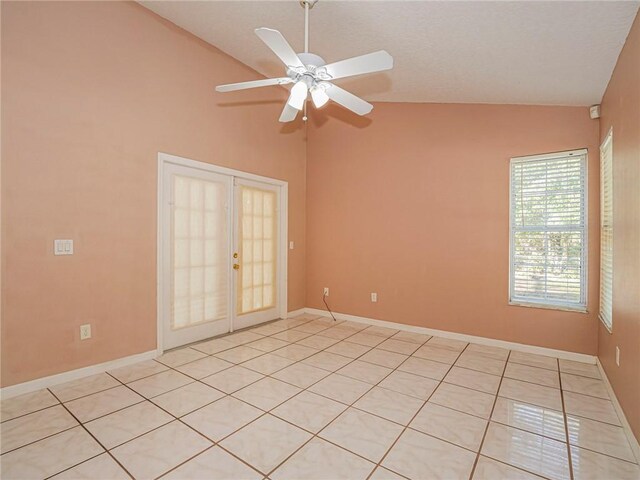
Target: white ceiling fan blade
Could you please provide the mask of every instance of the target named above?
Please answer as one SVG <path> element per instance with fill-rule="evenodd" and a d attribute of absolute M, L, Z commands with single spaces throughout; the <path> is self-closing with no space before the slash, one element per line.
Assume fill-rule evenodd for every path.
<path fill-rule="evenodd" d="M 324 68 L 330 76 L 334 79 L 377 72 L 391 69 L 393 66 L 393 57 L 384 50 L 371 53 L 332 63 L 324 66 Z"/>
<path fill-rule="evenodd" d="M 281 59 L 283 63 L 289 67 L 304 67 L 304 65 L 290 45 L 279 31 L 263 27 L 255 29 L 255 32 L 262 41 Z"/>
<path fill-rule="evenodd" d="M 267 86 L 288 84 L 293 82 L 292 78 L 286 77 L 282 77 L 280 78 L 274 78 L 252 81 L 229 84 L 221 85 L 215 87 L 216 91 L 221 92 L 227 92 L 247 89 Z"/>
<path fill-rule="evenodd" d="M 279 119 L 280 122 L 285 123 L 295 120 L 299 110 L 291 106 L 287 103 L 286 102 L 283 110 Z"/>
<path fill-rule="evenodd" d="M 335 85 L 332 85 L 327 88 L 326 93 L 330 99 L 348 109 L 359 115 L 366 115 L 373 109 L 373 105 L 367 102 L 345 90 Z"/>

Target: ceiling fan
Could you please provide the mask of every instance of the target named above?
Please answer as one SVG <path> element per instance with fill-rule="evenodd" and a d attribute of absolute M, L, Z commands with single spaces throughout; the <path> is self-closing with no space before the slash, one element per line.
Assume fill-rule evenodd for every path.
<path fill-rule="evenodd" d="M 300 0 L 305 10 L 305 38 L 304 53 L 297 54 L 279 31 L 265 27 L 254 29 L 257 35 L 280 59 L 286 65 L 286 76 L 217 86 L 215 91 L 226 92 L 267 86 L 293 84 L 289 97 L 279 118 L 279 122 L 292 122 L 300 111 L 306 108 L 306 102 L 309 92 L 316 109 L 324 106 L 330 99 L 359 115 L 366 115 L 374 108 L 371 104 L 330 82 L 343 78 L 387 70 L 393 68 L 393 57 L 383 50 L 328 64 L 319 56 L 308 51 L 309 10 L 319 0 Z M 303 120 L 307 119 L 305 114 Z"/>

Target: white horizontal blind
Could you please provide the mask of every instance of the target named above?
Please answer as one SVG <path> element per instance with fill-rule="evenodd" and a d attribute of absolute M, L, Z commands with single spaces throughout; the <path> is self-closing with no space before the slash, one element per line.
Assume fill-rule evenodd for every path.
<path fill-rule="evenodd" d="M 612 330 L 612 312 L 613 304 L 612 300 L 613 278 L 613 199 L 612 142 L 612 133 L 610 132 L 601 148 L 600 163 L 600 192 L 601 210 L 600 224 L 601 228 L 600 259 L 600 288 L 599 317 L 608 329 Z"/>
<path fill-rule="evenodd" d="M 561 308 L 586 309 L 586 254 L 587 250 L 586 173 L 586 150 L 525 158 L 511 159 L 510 301 L 514 303 L 535 304 Z"/>
<path fill-rule="evenodd" d="M 175 330 L 207 322 L 223 319 L 227 317 L 228 286 L 229 276 L 227 268 L 228 263 L 228 239 L 226 201 L 227 195 L 227 186 L 223 183 L 203 180 L 179 175 L 174 175 L 173 180 L 174 204 L 173 208 L 172 225 L 173 288 L 171 329 Z"/>

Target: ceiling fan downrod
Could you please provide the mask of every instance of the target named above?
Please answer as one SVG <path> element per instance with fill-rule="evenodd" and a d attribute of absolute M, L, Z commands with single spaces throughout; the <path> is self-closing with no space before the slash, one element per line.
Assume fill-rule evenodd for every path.
<path fill-rule="evenodd" d="M 216 92 L 227 92 L 269 86 L 293 84 L 279 119 L 280 123 L 294 121 L 298 112 L 303 111 L 303 117 L 306 122 L 307 101 L 309 94 L 315 107 L 320 109 L 330 100 L 359 115 L 366 115 L 373 109 L 373 105 L 334 84 L 334 80 L 388 70 L 393 67 L 393 58 L 386 51 L 382 50 L 327 64 L 323 58 L 316 54 L 309 52 L 309 11 L 319 0 L 301 0 L 300 4 L 305 10 L 304 51 L 297 54 L 279 31 L 264 27 L 256 28 L 255 33 L 265 44 L 284 64 L 286 77 L 270 78 L 216 86 Z"/>
<path fill-rule="evenodd" d="M 304 10 L 305 15 L 304 20 L 304 53 L 309 53 L 309 11 L 315 4 L 319 0 L 301 0 L 300 3 Z M 306 123 L 308 119 L 307 112 L 307 103 L 305 100 L 302 120 Z"/>

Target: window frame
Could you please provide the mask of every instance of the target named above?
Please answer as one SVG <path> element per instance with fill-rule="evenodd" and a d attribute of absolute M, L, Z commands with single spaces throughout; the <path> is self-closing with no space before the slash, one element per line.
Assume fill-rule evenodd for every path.
<path fill-rule="evenodd" d="M 588 215 L 589 211 L 588 204 L 588 149 L 580 149 L 511 158 L 509 164 L 509 267 L 508 290 L 508 304 L 512 306 L 520 306 L 583 313 L 588 313 L 588 254 L 589 240 L 588 232 L 589 228 Z M 514 241 L 514 209 L 513 200 L 514 186 L 512 180 L 512 171 L 514 164 L 564 158 L 570 156 L 584 156 L 584 221 L 583 232 L 584 244 L 582 249 L 581 262 L 582 267 L 580 284 L 581 290 L 581 300 L 580 304 L 565 303 L 561 302 L 556 303 L 546 300 L 538 302 L 514 297 Z"/>
<path fill-rule="evenodd" d="M 600 147 L 600 220 L 599 224 L 600 230 L 600 259 L 599 282 L 599 288 L 598 317 L 608 332 L 612 334 L 613 328 L 613 275 L 614 267 L 613 260 L 615 254 L 613 250 L 614 232 L 614 194 L 613 190 L 614 186 L 613 169 L 613 128 L 611 127 Z M 602 264 L 603 244 L 602 240 L 604 201 L 603 190 L 603 184 L 604 180 L 603 175 L 603 153 L 607 148 L 610 153 L 610 166 L 611 176 L 610 180 L 611 200 L 611 240 L 612 244 L 611 257 L 611 314 L 610 323 L 608 323 L 602 314 L 601 304 L 603 283 L 602 280 Z"/>

